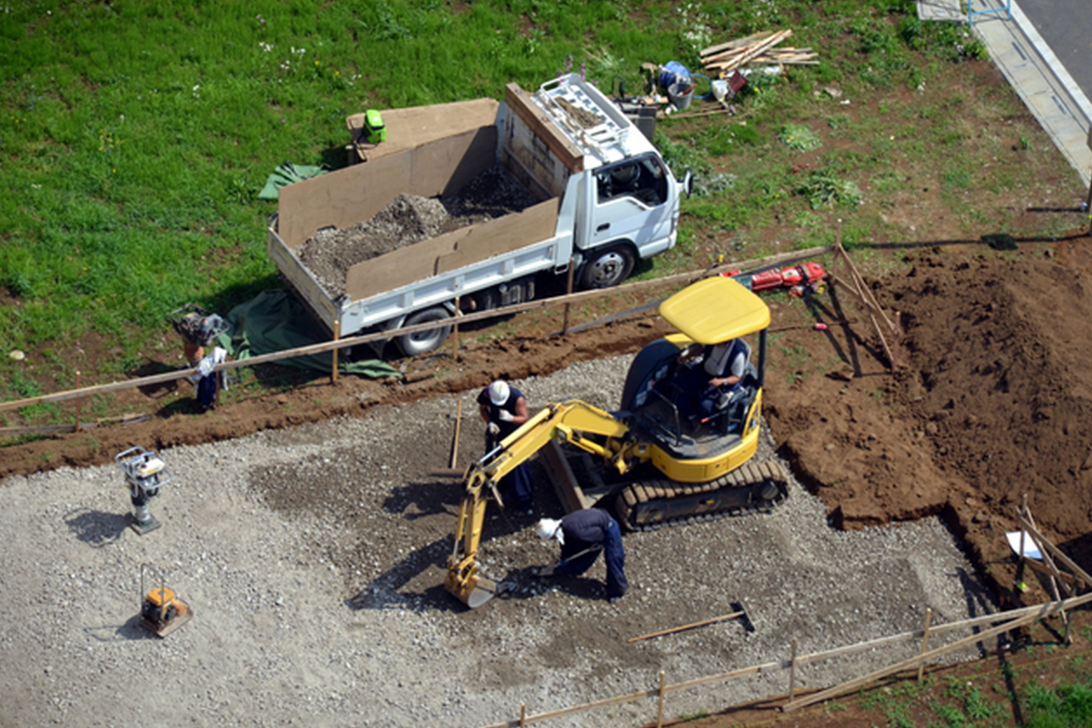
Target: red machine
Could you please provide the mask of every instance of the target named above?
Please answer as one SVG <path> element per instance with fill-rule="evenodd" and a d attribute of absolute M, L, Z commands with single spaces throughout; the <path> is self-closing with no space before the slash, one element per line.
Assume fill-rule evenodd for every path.
<path fill-rule="evenodd" d="M 825 271 L 819 263 L 808 262 L 799 265 L 787 267 L 780 270 L 774 269 L 752 275 L 750 281 L 750 287 L 752 291 L 757 292 L 782 287 L 790 287 L 790 295 L 800 296 L 806 292 L 814 292 L 820 290 L 825 278 Z M 741 272 L 737 270 L 720 274 L 727 277 L 736 276 Z"/>

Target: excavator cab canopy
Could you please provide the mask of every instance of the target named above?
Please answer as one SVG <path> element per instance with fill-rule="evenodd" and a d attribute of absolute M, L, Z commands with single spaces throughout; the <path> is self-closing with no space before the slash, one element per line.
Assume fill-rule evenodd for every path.
<path fill-rule="evenodd" d="M 770 311 L 766 304 L 754 293 L 731 277 L 710 277 L 692 285 L 668 298 L 659 307 L 659 314 L 692 341 L 707 345 L 720 343 L 768 328 L 770 321 Z"/>

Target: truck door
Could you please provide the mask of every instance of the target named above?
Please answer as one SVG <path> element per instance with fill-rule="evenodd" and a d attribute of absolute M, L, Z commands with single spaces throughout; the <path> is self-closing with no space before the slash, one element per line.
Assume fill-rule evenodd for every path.
<path fill-rule="evenodd" d="M 591 207 L 589 228 L 590 248 L 619 240 L 629 240 L 635 245 L 641 258 L 645 258 L 663 251 L 669 247 L 672 230 L 673 185 L 669 184 L 672 177 L 660 158 L 654 154 L 630 159 L 594 171 L 596 189 Z"/>

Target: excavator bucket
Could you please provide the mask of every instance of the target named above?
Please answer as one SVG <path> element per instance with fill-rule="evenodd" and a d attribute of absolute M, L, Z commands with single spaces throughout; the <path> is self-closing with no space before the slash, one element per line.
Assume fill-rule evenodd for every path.
<path fill-rule="evenodd" d="M 501 590 L 497 583 L 478 574 L 474 574 L 464 581 L 458 579 L 449 574 L 445 584 L 449 592 L 473 610 L 484 604 L 498 594 Z"/>

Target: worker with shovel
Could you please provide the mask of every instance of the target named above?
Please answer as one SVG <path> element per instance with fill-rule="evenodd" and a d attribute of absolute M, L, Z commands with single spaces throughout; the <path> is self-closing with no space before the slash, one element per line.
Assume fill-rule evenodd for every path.
<path fill-rule="evenodd" d="M 609 601 L 613 604 L 623 597 L 629 588 L 624 571 L 625 556 L 618 524 L 608 513 L 598 507 L 575 511 L 558 520 L 546 518 L 539 520 L 537 528 L 539 537 L 545 540 L 556 539 L 561 545 L 561 557 L 557 564 L 536 570 L 536 575 L 546 577 L 561 574 L 578 576 L 586 572 L 596 561 L 600 552 L 604 553 L 607 571 L 606 582 Z"/>

